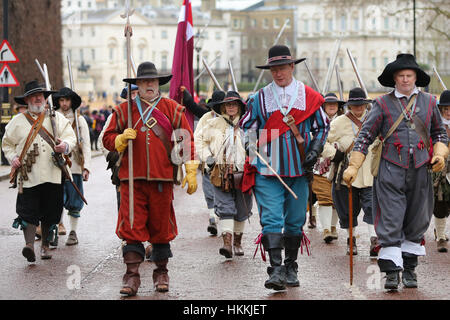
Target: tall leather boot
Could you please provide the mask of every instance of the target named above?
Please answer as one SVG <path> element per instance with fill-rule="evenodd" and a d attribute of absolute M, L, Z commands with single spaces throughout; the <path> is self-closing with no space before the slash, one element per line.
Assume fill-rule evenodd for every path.
<path fill-rule="evenodd" d="M 418 257 L 415 255 L 408 253 L 403 252 L 405 253 L 402 253 L 403 263 L 404 269 L 402 273 L 402 279 L 403 285 L 407 288 L 416 288 L 418 287 L 417 280 L 417 276 L 415 272 L 415 267 L 417 267 L 418 263 Z"/>
<path fill-rule="evenodd" d="M 295 287 L 299 286 L 299 282 L 297 274 L 298 270 L 298 265 L 296 261 L 298 255 L 298 251 L 301 245 L 302 235 L 289 235 L 285 234 L 284 237 L 285 253 L 285 257 L 284 264 L 286 268 L 286 285 L 289 287 Z"/>
<path fill-rule="evenodd" d="M 156 291 L 161 292 L 167 292 L 169 289 L 169 280 L 168 271 L 167 267 L 168 259 L 163 259 L 165 260 L 156 261 L 154 262 L 157 267 L 153 272 L 153 280 L 155 288 Z"/>
<path fill-rule="evenodd" d="M 144 260 L 142 254 L 135 251 L 128 251 L 123 253 L 123 260 L 127 267 L 125 275 L 123 277 L 123 286 L 119 293 L 129 296 L 134 296 L 136 295 L 141 282 L 140 280 L 139 267 Z"/>
<path fill-rule="evenodd" d="M 283 237 L 282 233 L 269 233 L 262 236 L 262 243 L 265 249 L 269 254 L 270 262 L 271 266 L 267 268 L 267 272 L 270 278 L 265 282 L 265 286 L 267 289 L 282 290 L 286 289 L 286 267 L 282 263 Z"/>
<path fill-rule="evenodd" d="M 244 254 L 244 252 L 242 246 L 242 239 L 243 233 L 234 233 L 233 243 L 233 247 L 234 253 L 236 256 L 243 256 Z"/>
<path fill-rule="evenodd" d="M 394 262 L 390 260 L 384 259 L 378 259 L 378 261 L 377 262 L 381 272 L 385 272 L 386 274 L 386 279 L 384 288 L 390 290 L 397 290 L 400 282 L 400 278 L 399 274 L 403 269 L 400 267 L 396 266 Z"/>
<path fill-rule="evenodd" d="M 36 229 L 37 228 L 35 225 L 31 224 L 28 223 L 26 228 L 23 229 L 24 236 L 25 240 L 25 244 L 26 244 L 22 251 L 23 256 L 27 259 L 28 262 L 35 262 L 36 258 L 34 250 L 34 245 Z"/>
<path fill-rule="evenodd" d="M 223 242 L 223 247 L 219 249 L 219 253 L 227 258 L 232 258 L 233 254 L 232 247 L 232 239 L 233 235 L 232 234 L 228 232 L 224 232 L 223 234 L 222 232 Z"/>
<path fill-rule="evenodd" d="M 51 259 L 52 257 L 49 246 L 50 246 L 49 236 L 50 230 L 50 226 L 46 224 L 42 223 L 41 224 L 41 230 L 42 234 L 41 243 L 41 259 L 44 260 Z"/>

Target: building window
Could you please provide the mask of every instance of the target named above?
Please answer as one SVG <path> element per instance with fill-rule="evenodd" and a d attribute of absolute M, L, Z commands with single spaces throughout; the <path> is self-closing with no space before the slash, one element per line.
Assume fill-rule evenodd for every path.
<path fill-rule="evenodd" d="M 376 29 L 376 18 L 372 18 L 372 29 Z"/>
<path fill-rule="evenodd" d="M 168 37 L 167 30 L 162 30 L 161 33 L 161 38 L 163 39 L 167 39 Z"/>
<path fill-rule="evenodd" d="M 257 27 L 257 20 L 255 19 L 251 19 L 251 23 L 250 21 L 251 27 Z"/>
<path fill-rule="evenodd" d="M 341 31 L 345 31 L 347 28 L 347 20 L 345 15 L 342 15 L 341 18 Z"/>
<path fill-rule="evenodd" d="M 372 57 L 372 68 L 374 68 L 375 70 L 376 66 L 376 58 L 374 57 Z"/>
<path fill-rule="evenodd" d="M 91 33 L 92 37 L 95 37 L 95 33 L 96 35 L 95 31 L 95 27 L 92 27 L 91 29 Z"/>
<path fill-rule="evenodd" d="M 264 18 L 263 21 L 263 27 L 267 29 L 269 26 L 269 20 L 266 18 Z"/>
<path fill-rule="evenodd" d="M 221 32 L 216 32 L 215 34 L 215 38 L 216 40 L 220 40 L 222 37 L 222 36 Z"/>
<path fill-rule="evenodd" d="M 389 63 L 389 59 L 386 57 L 383 58 L 384 64 L 385 65 L 387 65 Z"/>
<path fill-rule="evenodd" d="M 384 20 L 384 29 L 387 30 L 389 29 L 389 17 L 385 17 Z"/>
<path fill-rule="evenodd" d="M 316 19 L 315 22 L 315 30 L 316 32 L 320 32 L 321 30 L 321 26 L 320 19 Z"/>
<path fill-rule="evenodd" d="M 162 70 L 167 70 L 168 63 L 167 58 L 167 54 L 163 54 L 162 57 L 161 64 Z"/>
<path fill-rule="evenodd" d="M 275 18 L 274 21 L 274 28 L 279 28 L 280 27 L 279 23 L 279 19 L 277 18 Z"/>
<path fill-rule="evenodd" d="M 304 20 L 304 32 L 307 33 L 309 32 L 309 20 Z"/>
<path fill-rule="evenodd" d="M 234 40 L 230 40 L 230 41 L 229 45 L 230 49 L 234 49 L 235 48 L 235 44 Z"/>
<path fill-rule="evenodd" d="M 239 20 L 237 19 L 233 19 L 233 27 L 234 29 L 238 29 L 239 27 Z"/>
<path fill-rule="evenodd" d="M 80 61 L 83 62 L 84 60 L 84 53 L 82 47 L 79 52 L 80 52 Z"/>
<path fill-rule="evenodd" d="M 344 67 L 344 60 L 341 56 L 339 59 L 339 65 L 342 70 Z"/>
<path fill-rule="evenodd" d="M 96 57 L 95 56 L 95 49 L 91 49 L 91 55 L 92 61 L 95 61 Z"/>
<path fill-rule="evenodd" d="M 358 31 L 359 29 L 359 18 L 354 18 L 353 21 L 353 27 L 355 31 Z"/>
<path fill-rule="evenodd" d="M 332 19 L 328 19 L 328 31 L 331 31 L 329 32 L 333 31 L 333 21 Z"/>
<path fill-rule="evenodd" d="M 244 50 L 248 49 L 248 40 L 247 36 L 243 36 L 242 39 L 242 49 L 244 49 Z"/>

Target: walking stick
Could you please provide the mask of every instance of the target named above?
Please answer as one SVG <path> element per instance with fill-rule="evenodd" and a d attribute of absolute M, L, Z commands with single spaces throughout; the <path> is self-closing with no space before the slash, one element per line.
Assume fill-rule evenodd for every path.
<path fill-rule="evenodd" d="M 352 285 L 353 281 L 353 229 L 353 206 L 352 189 L 352 185 L 350 184 L 348 185 L 349 193 L 349 235 L 350 255 L 350 285 Z"/>
<path fill-rule="evenodd" d="M 133 158 L 133 140 L 129 139 L 128 142 L 128 158 L 129 180 L 129 217 L 131 229 L 133 229 L 134 217 L 134 181 Z M 125 28 L 125 32 L 127 52 L 127 78 L 131 78 L 131 44 L 132 28 L 130 22 L 130 16 L 134 14 L 134 10 L 130 8 L 129 0 L 126 1 L 125 13 L 121 17 L 127 20 Z M 131 85 L 132 84 L 128 83 L 128 94 L 127 98 L 128 102 L 128 128 L 132 128 L 132 106 L 131 89 Z"/>

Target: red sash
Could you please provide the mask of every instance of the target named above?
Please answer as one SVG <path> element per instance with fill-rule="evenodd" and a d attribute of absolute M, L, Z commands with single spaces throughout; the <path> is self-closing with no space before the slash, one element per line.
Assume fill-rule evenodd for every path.
<path fill-rule="evenodd" d="M 305 85 L 306 106 L 306 110 L 302 111 L 297 109 L 292 109 L 289 114 L 293 116 L 295 120 L 295 124 L 298 125 L 307 119 L 317 111 L 321 106 L 324 102 L 324 99 L 321 94 L 320 94 L 311 88 Z M 283 122 L 284 115 L 282 114 L 280 110 L 276 110 L 270 117 L 267 121 L 264 127 L 267 133 L 266 137 L 265 135 L 261 136 L 258 143 L 259 146 L 262 146 L 275 139 L 287 132 L 290 128 L 287 124 Z M 276 129 L 278 131 L 273 131 L 272 129 Z M 272 130 L 274 134 L 272 134 Z M 279 134 L 277 135 L 275 133 Z"/>
<path fill-rule="evenodd" d="M 321 107 L 324 102 L 323 96 L 311 88 L 305 85 L 306 105 L 306 110 L 302 111 L 295 109 L 291 110 L 290 114 L 294 117 L 296 125 L 297 125 L 304 121 L 316 112 Z M 288 131 L 290 130 L 289 126 L 282 121 L 283 117 L 284 117 L 279 110 L 271 115 L 264 127 L 267 133 L 266 137 L 261 136 L 258 142 L 259 147 L 260 146 L 264 145 Z M 244 167 L 244 173 L 242 183 L 242 192 L 248 192 L 255 184 L 255 178 L 257 170 L 256 167 L 251 165 L 249 161 L 249 157 L 247 157 Z M 271 129 L 278 129 L 278 136 L 271 135 Z"/>

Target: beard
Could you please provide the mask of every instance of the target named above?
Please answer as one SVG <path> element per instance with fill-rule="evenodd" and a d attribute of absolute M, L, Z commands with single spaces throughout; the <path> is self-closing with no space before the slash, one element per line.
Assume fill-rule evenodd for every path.
<path fill-rule="evenodd" d="M 40 105 L 35 105 L 29 104 L 28 109 L 31 113 L 38 114 L 42 113 L 45 109 L 45 102 Z"/>

